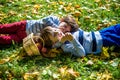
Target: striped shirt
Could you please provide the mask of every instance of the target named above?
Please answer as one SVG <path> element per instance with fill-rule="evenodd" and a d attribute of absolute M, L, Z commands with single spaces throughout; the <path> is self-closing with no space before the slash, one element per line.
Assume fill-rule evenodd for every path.
<path fill-rule="evenodd" d="M 48 26 L 56 27 L 57 28 L 60 22 L 59 18 L 55 16 L 50 15 L 50 16 L 37 20 L 27 20 L 26 28 L 26 32 L 28 36 L 30 33 L 38 33 L 39 32 L 44 28 Z"/>
<path fill-rule="evenodd" d="M 65 53 L 70 53 L 75 56 L 80 57 L 87 55 L 85 54 L 90 54 L 91 53 L 96 54 L 101 52 L 102 45 L 103 43 L 102 42 L 102 38 L 99 32 L 98 31 L 94 32 L 86 32 L 80 29 L 79 30 L 73 33 L 72 34 L 74 38 L 75 39 L 71 41 L 63 44 L 61 43 L 57 43 L 53 46 L 56 47 L 61 47 Z"/>

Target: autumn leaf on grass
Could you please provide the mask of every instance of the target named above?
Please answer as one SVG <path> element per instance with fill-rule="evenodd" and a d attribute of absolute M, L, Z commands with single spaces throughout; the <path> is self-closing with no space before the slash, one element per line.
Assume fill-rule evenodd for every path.
<path fill-rule="evenodd" d="M 14 58 L 18 55 L 16 54 L 12 55 L 10 57 L 4 58 L 0 60 L 0 64 L 4 64 L 4 63 L 14 60 L 12 59 L 16 59 Z"/>
<path fill-rule="evenodd" d="M 112 80 L 112 76 L 110 72 L 109 74 L 109 71 L 105 70 L 105 71 L 101 76 L 100 80 Z"/>
<path fill-rule="evenodd" d="M 67 66 L 63 67 L 59 69 L 60 73 L 60 78 L 65 80 L 72 79 L 73 79 L 79 76 L 79 72 L 75 72 L 74 70 L 70 68 L 71 69 L 67 69 Z"/>
<path fill-rule="evenodd" d="M 103 47 L 102 49 L 102 53 L 101 54 L 102 58 L 105 58 L 103 59 L 108 58 L 110 57 L 110 56 L 108 52 L 109 47 L 108 49 L 108 47 Z"/>
<path fill-rule="evenodd" d="M 102 0 L 95 0 L 95 2 L 100 2 Z"/>
<path fill-rule="evenodd" d="M 33 6 L 35 10 L 36 8 L 36 10 L 41 9 L 39 8 L 43 6 L 42 5 L 37 4 Z"/>
<path fill-rule="evenodd" d="M 80 11 L 76 11 L 72 13 L 73 15 L 77 17 L 80 16 L 81 16 L 81 12 Z"/>
<path fill-rule="evenodd" d="M 66 3 L 64 2 L 60 1 L 58 2 L 60 5 L 64 5 Z"/>
<path fill-rule="evenodd" d="M 75 7 L 72 6 L 72 4 L 68 4 L 70 5 L 64 7 L 64 11 L 69 12 L 74 12 L 75 11 Z"/>
<path fill-rule="evenodd" d="M 59 70 L 62 78 L 63 77 L 66 76 L 67 72 L 66 73 L 67 67 L 68 66 L 64 66 L 63 68 L 62 66 Z"/>
<path fill-rule="evenodd" d="M 75 7 L 76 8 L 80 8 L 80 5 L 76 4 Z"/>
<path fill-rule="evenodd" d="M 11 11 L 13 10 L 9 11 L 9 15 L 13 16 L 17 14 L 17 12 L 15 11 Z"/>
<path fill-rule="evenodd" d="M 7 59 L 2 59 L 0 60 L 0 64 L 3 64 L 9 61 L 11 59 L 9 58 L 5 58 Z"/>
<path fill-rule="evenodd" d="M 74 77 L 78 77 L 79 76 L 79 72 L 75 72 L 73 69 L 69 69 L 66 71 Z"/>
<path fill-rule="evenodd" d="M 24 77 L 24 80 L 34 79 L 38 77 L 39 73 L 40 72 L 33 72 L 31 73 L 25 73 L 23 77 Z"/>

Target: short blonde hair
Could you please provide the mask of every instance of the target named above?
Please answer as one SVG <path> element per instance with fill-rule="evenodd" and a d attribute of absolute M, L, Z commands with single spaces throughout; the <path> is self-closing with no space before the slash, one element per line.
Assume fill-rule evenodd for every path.
<path fill-rule="evenodd" d="M 48 26 L 41 31 L 41 36 L 45 43 L 44 47 L 45 46 L 47 48 L 52 48 L 53 43 L 51 39 L 50 40 L 50 36 L 53 34 L 52 27 L 50 26 Z"/>

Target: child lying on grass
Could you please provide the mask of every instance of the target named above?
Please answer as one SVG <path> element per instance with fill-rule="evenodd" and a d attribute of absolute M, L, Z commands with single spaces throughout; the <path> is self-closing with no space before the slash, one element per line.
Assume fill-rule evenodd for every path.
<path fill-rule="evenodd" d="M 107 47 L 116 46 L 120 47 L 120 24 L 116 24 L 116 25 L 111 26 L 107 28 L 97 31 L 93 32 L 92 31 L 90 32 L 86 32 L 80 29 L 72 33 L 73 34 L 69 33 L 70 32 L 64 34 L 61 30 L 57 28 L 49 27 L 44 28 L 42 32 L 41 31 L 41 36 L 45 42 L 49 42 L 51 44 L 45 44 L 45 46 L 50 46 L 46 48 L 54 48 L 58 47 L 62 48 L 63 52 L 66 53 L 70 53 L 75 56 L 78 57 L 83 57 L 87 55 L 88 54 L 92 54 L 90 53 L 96 54 L 100 53 L 102 51 L 102 47 Z"/>
<path fill-rule="evenodd" d="M 54 16 L 49 16 L 38 20 L 28 20 L 17 22 L 6 24 L 0 24 L 0 34 L 4 34 L 2 35 L 0 35 L 0 45 L 5 45 L 12 44 L 12 41 L 19 43 L 21 43 L 23 39 L 24 38 L 28 35 L 32 33 L 36 34 L 37 33 L 41 32 L 42 29 L 48 26 L 50 26 L 55 27 L 60 29 L 64 32 L 76 31 L 77 28 L 78 30 L 78 26 L 73 27 L 75 26 L 70 27 L 72 28 L 71 30 L 65 26 L 64 27 L 60 27 L 65 23 L 63 22 L 68 22 L 74 19 L 71 18 L 73 17 L 67 16 L 62 17 L 64 18 L 59 19 L 58 17 Z M 70 25 L 72 24 L 70 23 L 69 23 Z"/>

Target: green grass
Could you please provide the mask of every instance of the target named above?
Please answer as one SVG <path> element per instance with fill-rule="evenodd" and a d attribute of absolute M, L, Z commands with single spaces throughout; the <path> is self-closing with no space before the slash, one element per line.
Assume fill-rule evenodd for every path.
<path fill-rule="evenodd" d="M 44 58 L 40 56 L 35 56 L 31 57 L 25 56 L 27 57 L 20 57 L 22 56 L 18 53 L 23 53 L 25 52 L 21 52 L 21 49 L 22 45 L 14 44 L 9 47 L 1 49 L 0 50 L 0 79 L 3 80 L 25 80 L 23 79 L 30 80 L 119 80 L 120 78 L 120 60 L 119 56 L 120 52 L 119 51 L 116 53 L 110 50 L 110 51 L 105 53 L 105 54 L 109 53 L 111 57 L 109 57 L 102 55 L 89 55 L 84 58 L 76 58 L 72 57 L 72 59 L 70 55 L 61 55 L 55 58 Z M 39 19 L 48 15 L 54 14 L 60 17 L 65 15 L 67 14 L 71 14 L 75 17 L 79 24 L 81 28 L 87 31 L 94 30 L 98 30 L 117 23 L 120 23 L 120 18 L 119 20 L 120 14 L 120 5 L 119 0 L 67 0 L 18 0 L 0 0 L 0 24 L 9 23 L 17 21 L 24 20 Z M 74 69 L 72 70 L 79 73 L 78 77 L 67 72 L 70 69 Z M 63 69 L 61 73 L 60 70 Z"/>

